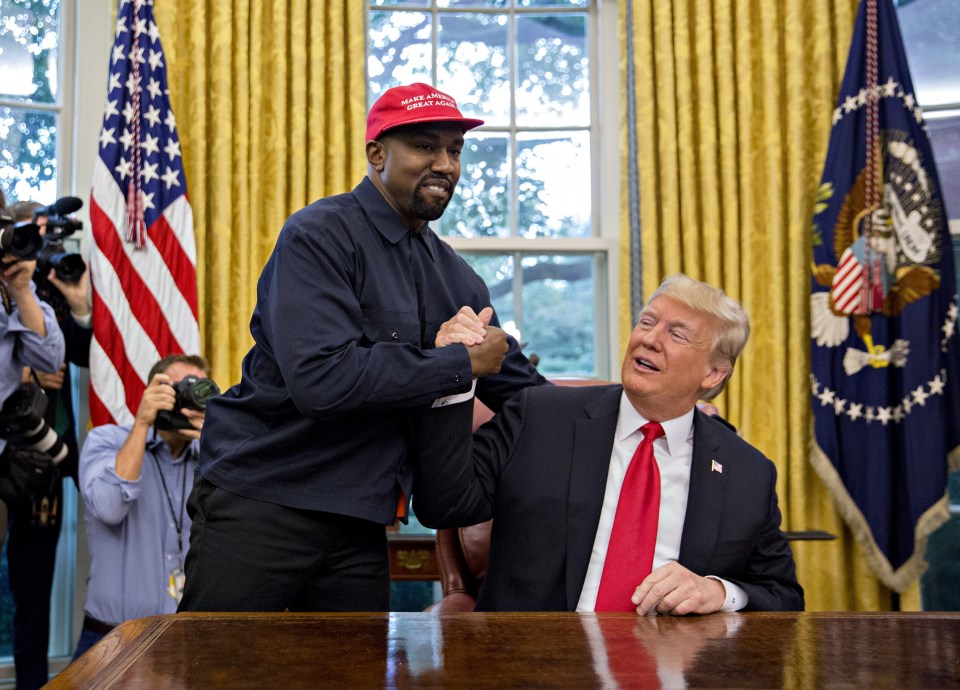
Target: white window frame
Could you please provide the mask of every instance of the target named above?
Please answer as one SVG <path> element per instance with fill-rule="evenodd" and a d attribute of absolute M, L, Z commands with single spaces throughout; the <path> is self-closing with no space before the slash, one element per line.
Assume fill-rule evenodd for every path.
<path fill-rule="evenodd" d="M 620 360 L 619 323 L 620 286 L 619 282 L 620 218 L 621 113 L 620 50 L 618 35 L 618 3 L 614 0 L 597 0 L 589 10 L 590 33 L 588 37 L 591 87 L 591 158 L 593 186 L 592 211 L 592 226 L 597 230 L 589 237 L 577 238 L 530 239 L 519 237 L 488 237 L 480 238 L 442 237 L 448 244 L 461 253 L 548 255 L 571 254 L 601 256 L 601 271 L 595 273 L 597 345 L 596 376 L 618 381 Z M 436 9 L 409 7 L 410 10 L 436 14 Z M 549 12 L 551 7 L 542 7 L 542 12 Z"/>
<path fill-rule="evenodd" d="M 113 40 L 114 0 L 60 0 L 60 41 L 58 63 L 61 85 L 56 105 L 41 108 L 58 113 L 56 196 L 76 195 L 88 203 L 106 92 L 108 62 Z M 61 646 L 67 653 L 50 656 L 49 672 L 53 676 L 69 664 L 81 626 L 89 561 L 82 528 L 82 507 L 73 482 L 68 479 L 64 481 L 64 501 L 51 606 L 51 647 Z M 85 391 L 87 383 L 86 371 L 74 367 L 76 387 L 75 408 L 79 411 L 81 436 L 86 428 L 87 408 Z M 0 683 L 14 679 L 15 673 L 12 658 L 0 666 Z M 77 215 L 89 229 L 89 210 L 86 205 Z M 14 107 L 33 106 L 16 103 Z"/>

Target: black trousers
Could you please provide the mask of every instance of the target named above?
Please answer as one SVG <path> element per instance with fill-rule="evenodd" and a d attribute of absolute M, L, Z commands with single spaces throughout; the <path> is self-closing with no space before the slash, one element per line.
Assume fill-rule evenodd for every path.
<path fill-rule="evenodd" d="M 188 502 L 188 512 L 192 520 L 190 547 L 185 566 L 185 591 L 178 611 L 385 611 L 389 609 L 389 562 L 384 525 L 347 516 L 285 507 L 236 495 L 198 477 Z"/>
<path fill-rule="evenodd" d="M 60 534 L 62 514 L 62 479 L 58 478 L 51 489 L 50 500 L 56 500 L 58 509 L 55 522 L 45 525 L 35 524 L 33 517 L 34 502 L 29 496 L 21 496 L 9 502 L 9 534 L 7 544 L 8 571 L 11 592 L 15 607 L 13 622 L 13 644 L 17 690 L 32 690 L 48 683 L 48 651 L 50 628 L 51 594 L 58 538 Z"/>

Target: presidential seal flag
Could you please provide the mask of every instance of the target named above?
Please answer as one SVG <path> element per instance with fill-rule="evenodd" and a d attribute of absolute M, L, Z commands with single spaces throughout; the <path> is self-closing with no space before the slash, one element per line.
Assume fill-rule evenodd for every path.
<path fill-rule="evenodd" d="M 958 302 L 952 252 L 939 183 L 921 109 L 917 104 L 891 0 L 862 0 L 833 122 L 825 166 L 814 209 L 811 310 L 812 346 L 813 466 L 829 487 L 847 524 L 864 548 L 871 568 L 885 585 L 900 593 L 925 569 L 924 552 L 928 535 L 949 518 L 946 488 L 948 469 L 960 469 L 960 353 L 957 330 Z"/>
<path fill-rule="evenodd" d="M 132 424 L 151 366 L 167 354 L 199 352 L 195 244 L 192 212 L 187 196 L 179 140 L 169 100 L 165 59 L 153 13 L 153 0 L 120 0 L 108 76 L 107 99 L 91 193 L 92 244 L 90 257 L 93 300 L 93 339 L 90 355 L 90 411 L 92 424 Z"/>

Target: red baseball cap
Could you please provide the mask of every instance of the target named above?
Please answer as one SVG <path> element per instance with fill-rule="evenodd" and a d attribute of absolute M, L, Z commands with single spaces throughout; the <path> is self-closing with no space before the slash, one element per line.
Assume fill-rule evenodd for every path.
<path fill-rule="evenodd" d="M 438 122 L 455 122 L 460 124 L 464 132 L 484 124 L 483 120 L 464 117 L 458 109 L 456 101 L 450 96 L 425 83 L 415 83 L 408 85 L 390 88 L 381 95 L 369 111 L 367 118 L 366 141 L 374 140 L 386 131 L 400 126 L 417 123 Z"/>

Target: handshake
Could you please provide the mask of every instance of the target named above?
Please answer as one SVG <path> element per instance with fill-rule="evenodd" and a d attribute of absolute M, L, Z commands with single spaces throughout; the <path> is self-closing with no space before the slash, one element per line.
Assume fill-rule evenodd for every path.
<path fill-rule="evenodd" d="M 488 325 L 494 312 L 491 307 L 486 307 L 477 314 L 469 307 L 465 306 L 450 320 L 444 323 L 438 331 L 435 342 L 437 348 L 456 343 L 465 344 L 470 358 L 473 378 L 499 372 L 504 358 L 508 350 L 505 332 L 502 329 Z"/>

